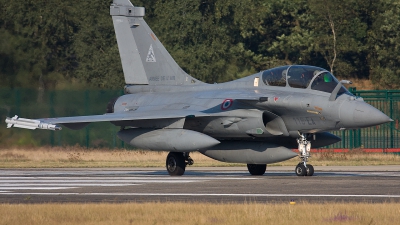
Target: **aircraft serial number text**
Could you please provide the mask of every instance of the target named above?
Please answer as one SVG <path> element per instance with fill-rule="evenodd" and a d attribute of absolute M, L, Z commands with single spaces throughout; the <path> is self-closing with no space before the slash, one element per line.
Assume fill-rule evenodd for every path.
<path fill-rule="evenodd" d="M 316 125 L 316 124 L 312 118 L 310 117 L 296 117 L 294 118 L 293 118 L 297 125 Z"/>
<path fill-rule="evenodd" d="M 149 78 L 149 81 L 162 81 L 175 80 L 175 76 L 153 76 Z"/>

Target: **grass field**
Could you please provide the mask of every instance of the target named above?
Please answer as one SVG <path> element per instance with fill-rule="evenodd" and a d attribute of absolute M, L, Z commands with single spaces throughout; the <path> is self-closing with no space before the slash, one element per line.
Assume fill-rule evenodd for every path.
<path fill-rule="evenodd" d="M 128 225 L 133 224 L 172 224 L 176 225 L 199 224 L 227 224 L 231 225 L 240 224 L 305 224 L 309 225 L 318 224 L 358 224 L 362 225 L 399 224 L 400 218 L 400 203 L 380 203 L 376 204 L 360 203 L 298 203 L 294 205 L 287 203 L 274 204 L 270 203 L 262 204 L 258 203 L 228 204 L 184 203 L 134 203 L 112 204 L 101 203 L 99 204 L 0 204 L 0 224 L 24 225 L 29 224 L 51 225 L 56 224 L 91 224 L 95 225 L 110 224 Z"/>
<path fill-rule="evenodd" d="M 88 149 L 80 147 L 40 147 L 38 148 L 10 148 L 0 149 L 0 168 L 82 168 L 93 167 L 97 168 L 104 167 L 164 167 L 167 152 L 136 151 L 130 150 L 94 149 Z M 359 150 L 348 153 L 337 153 L 329 152 L 313 154 L 310 162 L 315 166 L 319 166 L 380 165 L 400 165 L 400 156 L 395 154 L 369 153 L 365 153 Z M 196 163 L 192 166 L 202 167 L 205 166 L 209 167 L 232 166 L 245 166 L 245 164 L 227 163 L 216 161 L 196 152 L 190 154 Z M 297 157 L 290 160 L 268 165 L 271 166 L 292 166 L 298 163 Z"/>

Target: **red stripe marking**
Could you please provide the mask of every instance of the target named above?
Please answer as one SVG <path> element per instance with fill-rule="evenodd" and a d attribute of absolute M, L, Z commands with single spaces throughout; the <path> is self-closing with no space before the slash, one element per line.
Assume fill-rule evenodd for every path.
<path fill-rule="evenodd" d="M 368 149 L 362 149 L 361 152 L 368 153 L 400 153 L 400 148 L 391 148 L 387 149 L 377 148 L 370 148 Z M 354 150 L 346 149 L 311 149 L 311 152 L 314 153 L 335 152 L 333 153 L 345 153 L 353 151 L 361 151 L 358 149 L 352 149 Z M 293 149 L 294 152 L 298 152 L 298 149 Z"/>
<path fill-rule="evenodd" d="M 152 32 L 151 35 L 151 36 L 154 41 L 156 41 L 156 37 L 155 36 Z"/>

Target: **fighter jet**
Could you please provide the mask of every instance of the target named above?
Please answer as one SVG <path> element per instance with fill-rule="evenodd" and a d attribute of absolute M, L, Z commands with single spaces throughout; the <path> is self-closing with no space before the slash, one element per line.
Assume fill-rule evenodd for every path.
<path fill-rule="evenodd" d="M 338 142 L 341 139 L 328 131 L 362 128 L 381 124 L 392 121 L 388 116 L 350 93 L 342 84 L 352 82 L 344 80 L 339 81 L 326 69 L 305 65 L 287 65 L 270 69 L 230 82 L 215 84 L 207 84 L 189 75 L 180 68 L 144 20 L 145 8 L 133 6 L 129 0 L 114 0 L 110 7 L 110 12 L 113 22 L 125 79 L 124 95 L 110 101 L 105 114 L 73 117 L 26 119 L 17 116 L 6 119 L 7 126 L 31 129 L 61 130 L 61 125 L 71 129 L 81 129 L 90 123 L 107 121 L 119 127 L 118 137 L 125 142 L 138 148 L 156 151 L 169 151 L 166 161 L 166 169 L 170 175 L 183 175 L 187 165 L 193 165 L 193 160 L 188 154 L 197 151 L 211 158 L 221 161 L 247 164 L 248 170 L 252 175 L 263 175 L 268 164 L 283 161 L 298 156 L 300 162 L 295 168 L 295 173 L 299 176 L 313 176 L 314 168 L 308 162 L 311 147 L 318 148 Z M 293 152 L 297 148 L 299 153 Z"/>

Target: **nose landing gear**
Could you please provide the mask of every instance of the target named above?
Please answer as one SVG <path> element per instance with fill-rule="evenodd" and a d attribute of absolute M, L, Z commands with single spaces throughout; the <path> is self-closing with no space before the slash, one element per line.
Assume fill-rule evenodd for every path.
<path fill-rule="evenodd" d="M 307 140 L 306 135 L 307 134 L 300 134 L 300 138 L 297 139 L 298 144 L 299 156 L 301 160 L 301 162 L 296 166 L 295 171 L 296 175 L 299 176 L 312 176 L 314 173 L 314 169 L 312 165 L 307 163 L 310 156 L 311 143 Z"/>

